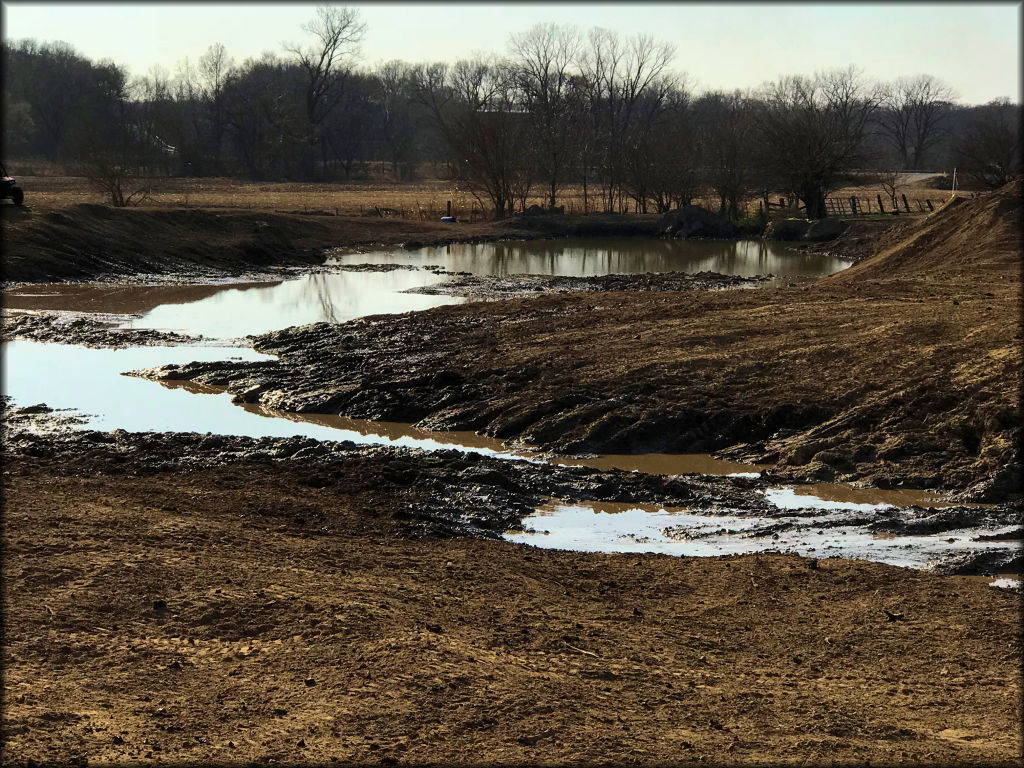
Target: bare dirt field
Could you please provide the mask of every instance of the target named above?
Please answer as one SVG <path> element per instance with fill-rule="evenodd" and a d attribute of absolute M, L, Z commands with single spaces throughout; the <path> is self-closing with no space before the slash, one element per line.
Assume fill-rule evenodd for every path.
<path fill-rule="evenodd" d="M 946 577 L 875 564 L 771 554 L 718 558 L 588 554 L 530 549 L 500 541 L 408 537 L 408 510 L 431 486 L 415 459 L 386 453 L 318 462 L 247 457 L 219 462 L 197 435 L 169 453 L 164 438 L 130 441 L 127 455 L 96 432 L 91 448 L 49 456 L 45 441 L 16 441 L 4 463 L 4 763 L 198 763 L 521 764 L 905 764 L 1014 765 L 1020 753 L 1019 598 L 973 577 Z"/>
<path fill-rule="evenodd" d="M 169 763 L 550 764 L 780 764 L 1020 765 L 1021 752 L 1021 598 L 978 577 L 948 576 L 868 562 L 769 553 L 713 558 L 590 554 L 530 548 L 495 538 L 545 495 L 630 501 L 679 499 L 751 510 L 766 479 L 728 478 L 702 485 L 684 476 L 500 467 L 484 458 L 175 433 L 68 432 L 57 414 L 25 409 L 4 421 L 3 734 L 5 764 Z M 994 194 L 858 235 L 849 246 L 868 258 L 835 276 L 779 288 L 665 291 L 611 283 L 602 290 L 523 297 L 273 332 L 256 340 L 280 359 L 257 367 L 227 363 L 177 369 L 175 377 L 228 385 L 240 396 L 287 408 L 405 419 L 436 427 L 459 426 L 562 450 L 717 450 L 775 464 L 777 476 L 863 479 L 879 485 L 956 489 L 965 497 L 1003 502 L 1002 514 L 1020 513 L 1020 183 Z M 5 280 L 118 279 L 156 273 L 179 278 L 319 265 L 324 247 L 566 234 L 584 227 L 649 231 L 654 218 L 548 217 L 469 225 L 455 232 L 439 223 L 242 210 L 112 209 L 78 203 L 4 215 Z"/>

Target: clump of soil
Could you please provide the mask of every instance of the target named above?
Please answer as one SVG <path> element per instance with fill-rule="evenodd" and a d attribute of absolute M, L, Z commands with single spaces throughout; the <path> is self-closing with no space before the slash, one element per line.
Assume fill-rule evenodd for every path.
<path fill-rule="evenodd" d="M 589 277 L 533 275 L 487 276 L 466 275 L 452 278 L 440 284 L 410 289 L 406 292 L 434 295 L 447 295 L 480 298 L 506 298 L 551 293 L 614 291 L 710 290 L 738 287 L 751 287 L 768 280 L 772 276 L 760 276 L 748 278 L 705 271 L 693 274 L 677 272 L 641 274 L 637 275 L 617 274 Z"/>
<path fill-rule="evenodd" d="M 3 341 L 18 339 L 67 344 L 76 344 L 89 347 L 121 348 L 131 346 L 167 346 L 197 343 L 201 338 L 174 332 L 145 329 L 127 329 L 115 328 L 116 323 L 112 320 L 98 319 L 93 313 L 49 312 L 28 312 L 8 311 L 3 313 L 0 323 Z"/>

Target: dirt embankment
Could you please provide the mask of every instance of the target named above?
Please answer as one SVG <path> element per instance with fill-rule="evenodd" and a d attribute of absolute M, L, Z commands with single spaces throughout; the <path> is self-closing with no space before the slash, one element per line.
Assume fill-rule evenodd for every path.
<path fill-rule="evenodd" d="M 284 762 L 381 764 L 586 762 L 612 764 L 894 762 L 905 764 L 1013 765 L 1020 749 L 1019 598 L 967 577 L 945 577 L 868 563 L 773 554 L 714 558 L 589 554 L 529 549 L 502 541 L 403 536 L 460 529 L 446 524 L 429 531 L 409 511 L 446 523 L 454 509 L 480 510 L 483 495 L 509 507 L 507 482 L 533 482 L 482 459 L 440 453 L 417 461 L 399 451 L 340 448 L 315 456 L 316 441 L 88 432 L 40 439 L 19 431 L 16 419 L 4 445 L 4 762 Z M 582 486 L 611 474 L 569 472 Z M 654 480 L 613 473 L 640 488 Z"/>
<path fill-rule="evenodd" d="M 412 422 L 429 428 L 477 430 L 563 452 L 702 452 L 729 449 L 734 457 L 771 462 L 794 478 L 866 480 L 878 485 L 971 490 L 970 498 L 998 501 L 1020 493 L 1020 475 L 1014 451 L 1020 432 L 1017 389 L 1020 369 L 1020 205 L 1018 186 L 938 213 L 904 231 L 899 240 L 848 271 L 805 287 L 724 292 L 616 292 L 541 296 L 479 306 L 463 305 L 393 317 L 371 317 L 340 325 L 316 324 L 255 337 L 256 348 L 279 355 L 278 361 L 254 364 L 208 363 L 150 371 L 147 375 L 229 386 L 239 400 L 289 410 Z M 934 245 L 952 238 L 962 245 L 933 253 Z"/>
<path fill-rule="evenodd" d="M 4 258 L 2 280 L 7 283 L 70 280 L 120 279 L 134 275 L 168 275 L 195 279 L 269 271 L 283 267 L 321 265 L 327 247 L 422 246 L 456 242 L 536 237 L 656 235 L 659 217 L 587 216 L 530 216 L 492 222 L 446 224 L 411 220 L 233 210 L 116 208 L 91 204 L 80 204 L 39 214 L 26 209 L 3 206 Z"/>

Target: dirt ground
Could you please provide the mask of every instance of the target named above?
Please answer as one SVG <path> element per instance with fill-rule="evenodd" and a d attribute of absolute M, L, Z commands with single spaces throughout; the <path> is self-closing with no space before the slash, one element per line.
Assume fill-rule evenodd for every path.
<path fill-rule="evenodd" d="M 906 764 L 1015 765 L 1020 753 L 1019 597 L 972 577 L 946 577 L 876 564 L 772 554 L 715 558 L 586 554 L 533 549 L 494 540 L 408 537 L 399 530 L 420 485 L 402 487 L 410 461 L 400 456 L 310 464 L 299 459 L 210 461 L 187 471 L 167 463 L 157 440 L 137 441 L 135 456 L 120 462 L 103 441 L 69 459 L 16 451 L 4 463 L 4 763 L 253 762 L 395 764 Z"/>
<path fill-rule="evenodd" d="M 40 436 L 13 435 L 5 418 L 3 477 L 3 763 L 169 763 L 580 764 L 813 764 L 1020 765 L 1021 753 L 1020 597 L 968 576 L 947 576 L 865 562 L 770 553 L 718 558 L 586 554 L 529 548 L 493 538 L 538 496 L 590 492 L 591 498 L 688 497 L 740 507 L 760 488 L 756 479 L 696 488 L 679 479 L 620 472 L 616 479 L 575 468 L 553 486 L 460 457 L 453 483 L 451 459 L 349 449 L 323 457 L 313 444 L 264 441 L 242 454 L 219 437 L 94 433 L 70 437 L 60 423 Z M 966 496 L 1020 502 L 1014 447 L 1020 439 L 1020 185 L 877 234 L 871 257 L 832 278 L 780 288 L 697 291 L 606 290 L 515 299 L 268 334 L 258 343 L 281 353 L 280 363 L 262 368 L 219 366 L 176 372 L 233 386 L 241 398 L 476 429 L 562 449 L 715 450 L 771 460 L 794 477 L 857 477 L 881 484 L 962 489 Z M 318 263 L 322 246 L 437 241 L 453 235 L 439 224 L 243 212 L 76 208 L 4 220 L 5 280 L 38 280 L 161 273 L 172 277 Z M 464 236 L 494 238 L 526 231 L 516 225 L 481 225 Z M 538 219 L 530 233 L 554 236 L 581 225 L 568 216 L 556 227 Z M 99 339 L 103 329 L 82 326 L 81 339 Z"/>

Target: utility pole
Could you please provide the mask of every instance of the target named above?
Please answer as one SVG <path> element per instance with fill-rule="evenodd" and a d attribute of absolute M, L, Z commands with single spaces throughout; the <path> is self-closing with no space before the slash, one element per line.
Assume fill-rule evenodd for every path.
<path fill-rule="evenodd" d="M 956 189 L 956 167 L 954 167 L 952 184 L 951 195 L 950 194 L 951 199 L 954 197 Z"/>

